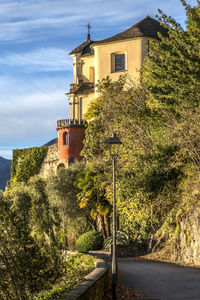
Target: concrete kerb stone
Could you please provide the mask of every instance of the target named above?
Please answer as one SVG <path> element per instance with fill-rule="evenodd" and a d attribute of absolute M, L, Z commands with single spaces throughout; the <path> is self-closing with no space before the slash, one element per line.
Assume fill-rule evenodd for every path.
<path fill-rule="evenodd" d="M 95 289 L 95 284 L 103 278 L 106 274 L 107 273 L 108 275 L 108 268 L 109 268 L 107 264 L 104 260 L 100 259 L 96 259 L 96 267 L 92 272 L 85 276 L 85 281 L 80 284 L 77 288 L 71 290 L 62 298 L 59 300 L 66 300 L 85 299 L 90 299 L 90 295 L 86 296 L 89 289 L 90 291 L 94 285 L 94 289 Z M 99 292 L 95 291 L 94 292 L 94 294 L 97 294 Z M 101 299 L 99 296 L 98 299 Z M 92 299 L 96 299 L 95 297 Z"/>

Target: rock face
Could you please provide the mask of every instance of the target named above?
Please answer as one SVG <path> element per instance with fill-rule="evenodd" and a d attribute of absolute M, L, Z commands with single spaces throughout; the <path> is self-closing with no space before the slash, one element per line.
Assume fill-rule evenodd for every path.
<path fill-rule="evenodd" d="M 7 159 L 5 159 L 1 157 L 0 158 L 0 190 L 4 190 L 7 182 L 8 181 L 10 180 L 11 166 L 12 161 Z"/>
<path fill-rule="evenodd" d="M 196 265 L 200 265 L 200 209 L 195 209 L 190 215 L 181 219 L 179 224 L 180 228 L 178 238 L 177 236 L 176 242 L 172 244 L 171 251 L 171 258 L 174 260 Z"/>

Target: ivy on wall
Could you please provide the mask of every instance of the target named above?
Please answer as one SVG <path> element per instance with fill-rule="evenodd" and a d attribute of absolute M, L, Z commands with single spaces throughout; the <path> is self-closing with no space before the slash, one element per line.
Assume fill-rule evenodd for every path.
<path fill-rule="evenodd" d="M 37 175 L 38 174 L 40 170 L 45 157 L 48 151 L 48 147 L 32 147 L 34 148 L 18 149 L 13 151 L 13 157 L 11 169 L 11 180 L 15 178 L 15 182 L 27 182 L 31 176 Z"/>

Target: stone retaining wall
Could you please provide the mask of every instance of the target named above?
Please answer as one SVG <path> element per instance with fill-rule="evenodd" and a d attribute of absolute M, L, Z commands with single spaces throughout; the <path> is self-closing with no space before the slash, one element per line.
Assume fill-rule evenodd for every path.
<path fill-rule="evenodd" d="M 41 169 L 39 173 L 39 175 L 45 178 L 49 176 L 50 175 L 56 174 L 58 165 L 59 165 L 58 154 L 58 150 L 57 143 L 48 147 L 48 151 L 43 163 Z"/>
<path fill-rule="evenodd" d="M 76 300 L 74 299 L 81 300 L 105 300 L 105 291 L 108 284 L 108 267 L 105 261 L 101 259 L 98 259 L 97 262 L 96 268 L 89 274 L 85 277 L 85 281 L 79 285 L 76 289 L 71 290 L 68 294 L 61 299 L 59 300 Z"/>

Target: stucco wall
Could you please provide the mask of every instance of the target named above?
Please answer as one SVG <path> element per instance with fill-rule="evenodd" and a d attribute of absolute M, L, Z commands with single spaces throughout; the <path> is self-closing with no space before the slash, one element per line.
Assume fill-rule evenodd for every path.
<path fill-rule="evenodd" d="M 83 80 L 85 81 L 89 81 L 89 73 L 90 67 L 94 67 L 94 56 L 87 56 L 89 57 L 85 57 L 81 58 L 82 64 L 81 63 L 82 67 L 82 72 Z"/>
<path fill-rule="evenodd" d="M 112 80 L 116 81 L 121 74 L 128 73 L 130 77 L 134 80 L 138 80 L 139 76 L 139 71 L 142 65 L 142 62 L 144 50 L 143 38 L 137 38 L 128 40 L 114 42 L 106 44 L 94 45 L 95 57 L 95 83 L 109 75 Z M 116 52 L 120 52 L 125 53 L 126 57 L 126 67 L 127 71 L 122 71 L 112 72 L 111 67 L 111 54 Z"/>
<path fill-rule="evenodd" d="M 85 118 L 85 113 L 87 112 L 88 108 L 88 107 L 90 103 L 94 98 L 94 94 L 88 94 L 87 96 L 83 96 L 82 99 L 82 109 L 84 120 Z"/>

